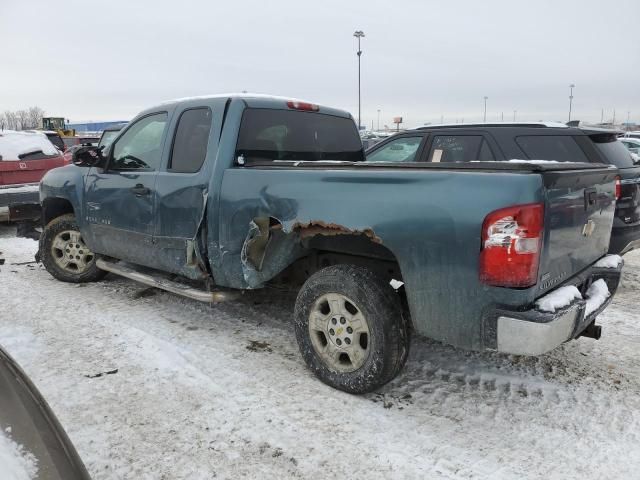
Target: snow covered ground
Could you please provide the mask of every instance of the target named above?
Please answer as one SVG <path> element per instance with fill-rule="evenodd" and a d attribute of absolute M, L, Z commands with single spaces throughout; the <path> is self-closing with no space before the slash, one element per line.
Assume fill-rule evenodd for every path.
<path fill-rule="evenodd" d="M 0 272 L 0 343 L 19 361 L 54 409 L 95 479 L 325 478 L 506 479 L 520 478 L 601 479 L 639 478 L 640 464 L 640 251 L 625 255 L 626 273 L 614 302 L 599 319 L 604 328 L 602 340 L 580 339 L 538 358 L 466 352 L 424 339 L 414 339 L 408 365 L 397 379 L 377 393 L 355 397 L 326 387 L 307 371 L 297 350 L 291 319 L 293 294 L 276 291 L 246 293 L 240 301 L 212 307 L 164 293 L 112 276 L 97 284 L 74 285 L 57 282 L 40 266 L 30 263 L 37 247 L 33 240 L 11 238 L 14 230 L 0 226 L 0 248 L 6 261 Z"/>

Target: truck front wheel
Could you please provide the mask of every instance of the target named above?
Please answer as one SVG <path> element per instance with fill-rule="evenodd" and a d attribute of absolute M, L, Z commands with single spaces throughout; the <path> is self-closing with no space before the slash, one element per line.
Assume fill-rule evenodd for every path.
<path fill-rule="evenodd" d="M 95 281 L 102 279 L 108 273 L 96 267 L 96 256 L 87 246 L 84 242 L 75 218 L 74 214 L 66 214 L 54 219 L 46 225 L 40 238 L 39 253 L 43 264 L 48 272 L 57 279 L 65 282 L 80 283 Z"/>
<path fill-rule="evenodd" d="M 395 377 L 406 361 L 410 339 L 408 326 L 403 316 L 398 295 L 384 279 L 366 268 L 350 265 L 337 265 L 322 269 L 310 277 L 299 292 L 295 307 L 295 327 L 297 340 L 303 357 L 309 368 L 325 383 L 335 388 L 351 393 L 365 393 L 377 389 Z"/>

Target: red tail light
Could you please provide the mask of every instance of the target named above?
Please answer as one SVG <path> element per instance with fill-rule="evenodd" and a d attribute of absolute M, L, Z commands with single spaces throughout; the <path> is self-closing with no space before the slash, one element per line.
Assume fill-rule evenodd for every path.
<path fill-rule="evenodd" d="M 494 211 L 487 215 L 483 223 L 482 232 L 482 243 L 480 255 L 480 281 L 493 286 L 508 287 L 528 287 L 536 284 L 537 280 L 543 229 L 544 208 L 543 204 L 526 204 L 509 207 Z"/>
<path fill-rule="evenodd" d="M 288 101 L 287 104 L 288 108 L 293 109 L 307 111 L 319 111 L 319 106 L 315 104 L 307 103 L 309 102 L 292 101 Z"/>
<path fill-rule="evenodd" d="M 620 199 L 621 195 L 621 179 L 618 175 L 615 180 L 616 180 L 615 185 L 615 196 L 616 200 Z"/>

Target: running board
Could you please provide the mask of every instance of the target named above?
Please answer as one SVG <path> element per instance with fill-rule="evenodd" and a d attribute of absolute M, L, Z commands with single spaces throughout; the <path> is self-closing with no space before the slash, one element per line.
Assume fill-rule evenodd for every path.
<path fill-rule="evenodd" d="M 179 295 L 206 303 L 218 303 L 236 299 L 240 296 L 240 292 L 236 291 L 232 292 L 228 291 L 208 291 L 196 289 L 180 283 L 174 282 L 164 278 L 140 272 L 130 267 L 102 259 L 97 259 L 96 266 L 101 269 L 130 279 L 146 285 L 164 290 Z"/>

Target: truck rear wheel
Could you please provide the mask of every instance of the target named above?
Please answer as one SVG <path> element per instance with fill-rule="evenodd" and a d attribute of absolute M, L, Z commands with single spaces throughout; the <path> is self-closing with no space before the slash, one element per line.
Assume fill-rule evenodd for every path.
<path fill-rule="evenodd" d="M 43 264 L 48 272 L 57 279 L 65 282 L 80 283 L 96 281 L 101 279 L 108 273 L 96 267 L 96 255 L 88 248 L 84 242 L 75 218 L 74 214 L 66 214 L 54 219 L 46 225 L 40 238 L 39 253 Z"/>
<path fill-rule="evenodd" d="M 404 365 L 408 355 L 410 335 L 407 323 L 403 316 L 398 295 L 384 279 L 366 268 L 350 265 L 337 265 L 322 269 L 309 278 L 298 294 L 295 307 L 295 327 L 297 340 L 303 357 L 309 368 L 325 383 L 335 388 L 351 393 L 365 393 L 377 389 L 394 378 Z"/>

